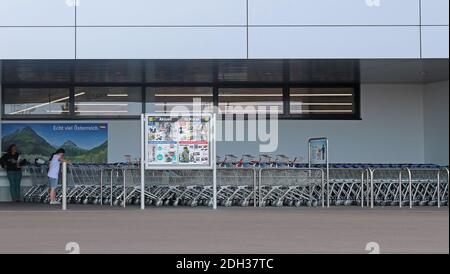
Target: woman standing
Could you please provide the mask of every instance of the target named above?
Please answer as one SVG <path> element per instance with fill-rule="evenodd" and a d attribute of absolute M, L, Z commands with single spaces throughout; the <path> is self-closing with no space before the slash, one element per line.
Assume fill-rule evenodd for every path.
<path fill-rule="evenodd" d="M 19 160 L 19 153 L 17 152 L 17 148 L 15 144 L 11 144 L 8 148 L 7 153 L 2 156 L 0 161 L 2 167 L 6 169 L 7 173 L 7 177 L 9 181 L 10 185 L 10 190 L 12 201 L 20 202 L 21 198 L 21 185 L 22 173 L 21 166 Z"/>
<path fill-rule="evenodd" d="M 49 160 L 49 169 L 48 174 L 49 182 L 50 204 L 54 205 L 59 204 L 61 203 L 57 201 L 56 200 L 56 189 L 58 184 L 58 180 L 60 171 L 60 166 L 62 162 L 66 162 L 64 159 L 65 150 L 61 148 L 56 151 L 56 152 L 52 154 Z"/>

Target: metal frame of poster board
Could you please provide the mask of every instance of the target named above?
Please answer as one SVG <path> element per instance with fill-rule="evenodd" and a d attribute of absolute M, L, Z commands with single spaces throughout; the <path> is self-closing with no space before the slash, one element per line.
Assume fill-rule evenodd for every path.
<path fill-rule="evenodd" d="M 324 150 L 325 156 L 325 161 L 326 175 L 327 195 L 327 207 L 331 206 L 330 205 L 330 196 L 329 189 L 330 191 L 329 184 L 329 143 L 328 138 L 324 137 L 321 137 L 317 138 L 310 138 L 308 141 L 308 167 L 311 168 L 314 163 L 312 161 L 312 154 L 311 152 L 312 148 L 312 144 L 315 142 L 322 142 L 325 146 L 325 152 Z M 324 206 L 324 201 L 322 198 L 322 206 Z"/>
<path fill-rule="evenodd" d="M 216 138 L 215 134 L 216 126 L 216 115 L 209 113 L 190 113 L 185 115 L 181 114 L 178 115 L 157 113 L 141 114 L 141 191 L 141 209 L 145 209 L 145 170 L 213 170 L 213 209 L 217 209 L 217 177 L 216 154 Z M 148 121 L 149 117 L 161 117 L 172 118 L 180 117 L 199 118 L 209 118 L 209 138 L 208 142 L 209 150 L 209 165 L 175 164 L 168 164 L 166 165 L 162 164 L 148 165 L 149 163 L 147 158 L 148 154 L 147 150 L 148 146 Z"/>

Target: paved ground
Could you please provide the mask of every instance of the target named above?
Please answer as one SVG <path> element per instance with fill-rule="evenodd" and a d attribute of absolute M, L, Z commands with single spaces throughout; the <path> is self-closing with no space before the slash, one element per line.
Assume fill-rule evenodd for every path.
<path fill-rule="evenodd" d="M 69 205 L 71 210 L 63 212 L 57 208 L 46 205 L 14 204 L 0 204 L 0 253 L 64 253 L 65 243 L 74 241 L 79 243 L 82 253 L 363 253 L 367 242 L 378 242 L 382 253 L 449 253 L 449 215 L 448 208 L 441 209 L 431 208 L 402 209 L 392 208 L 370 210 L 353 207 L 343 207 L 326 209 L 318 208 L 220 208 L 216 212 L 206 208 L 150 208 L 144 211 L 133 208 L 124 209 L 94 206 Z"/>

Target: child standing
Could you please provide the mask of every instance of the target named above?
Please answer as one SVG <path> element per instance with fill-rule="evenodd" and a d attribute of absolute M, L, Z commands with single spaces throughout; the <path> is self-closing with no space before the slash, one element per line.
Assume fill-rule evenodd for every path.
<path fill-rule="evenodd" d="M 51 155 L 49 162 L 49 166 L 48 177 L 49 182 L 50 204 L 52 205 L 56 205 L 61 203 L 57 201 L 56 200 L 56 190 L 58 183 L 60 168 L 62 162 L 66 162 L 64 159 L 65 150 L 61 148 Z"/>

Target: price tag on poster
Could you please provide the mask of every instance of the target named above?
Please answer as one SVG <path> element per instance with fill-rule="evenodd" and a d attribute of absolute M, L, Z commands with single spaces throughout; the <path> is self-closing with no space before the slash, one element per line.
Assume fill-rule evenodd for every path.
<path fill-rule="evenodd" d="M 213 152 L 212 140 L 213 128 L 212 116 L 209 114 L 178 116 L 158 114 L 149 114 L 145 116 L 145 169 L 213 169 L 213 163 L 212 158 Z"/>

